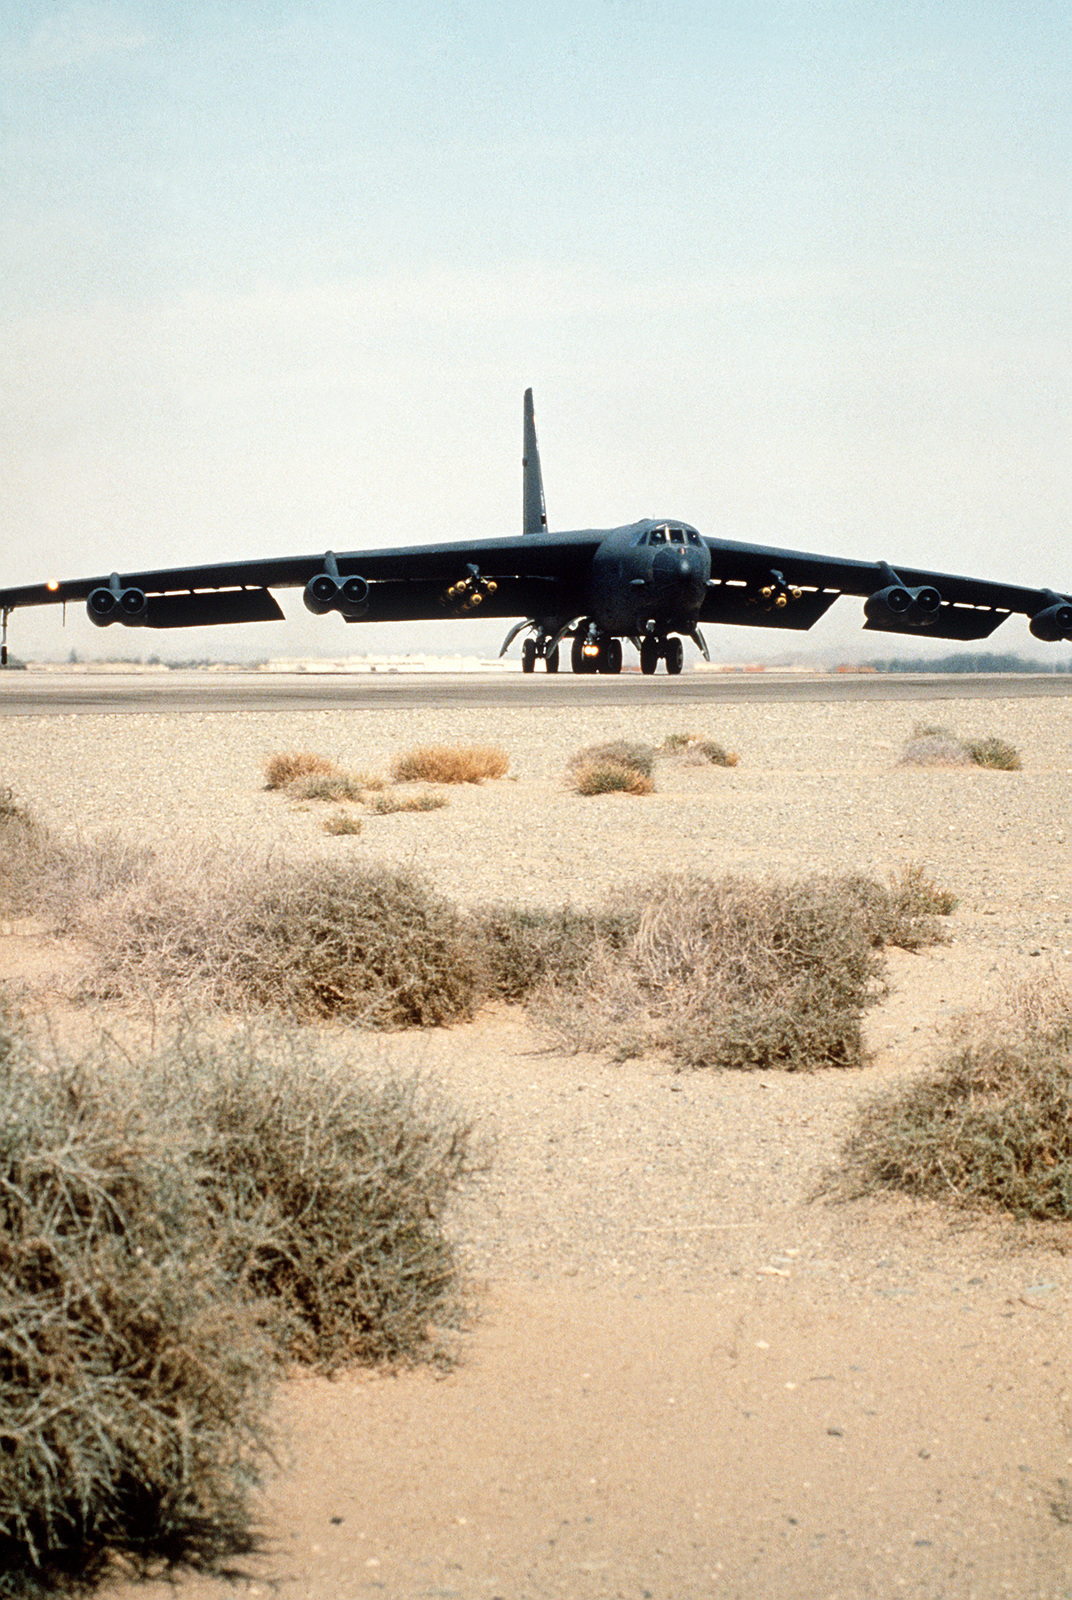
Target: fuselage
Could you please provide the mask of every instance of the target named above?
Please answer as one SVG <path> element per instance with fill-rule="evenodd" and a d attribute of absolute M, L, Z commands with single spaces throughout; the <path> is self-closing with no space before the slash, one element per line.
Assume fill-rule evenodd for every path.
<path fill-rule="evenodd" d="M 587 614 L 605 633 L 635 637 L 652 631 L 662 635 L 671 631 L 689 633 L 697 623 L 711 573 L 710 550 L 695 528 L 674 519 L 646 520 L 607 531 L 596 550 L 588 579 Z"/>

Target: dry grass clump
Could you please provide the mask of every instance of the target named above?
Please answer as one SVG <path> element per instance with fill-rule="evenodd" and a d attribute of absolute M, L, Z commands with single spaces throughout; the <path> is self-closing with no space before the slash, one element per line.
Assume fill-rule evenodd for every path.
<path fill-rule="evenodd" d="M 298 777 L 286 786 L 286 796 L 296 801 L 343 802 L 360 802 L 368 785 L 364 774 L 352 774 L 337 768 L 335 772 Z"/>
<path fill-rule="evenodd" d="M 299 779 L 331 775 L 338 771 L 338 764 L 332 759 L 307 750 L 272 753 L 264 762 L 265 789 L 287 789 Z"/>
<path fill-rule="evenodd" d="M 650 745 L 623 740 L 614 740 L 586 747 L 574 753 L 567 763 L 567 770 L 572 786 L 577 793 L 586 796 L 617 792 L 639 795 L 648 794 L 654 791 L 653 772 L 656 751 Z"/>
<path fill-rule="evenodd" d="M 1072 1220 L 1072 995 L 1057 985 L 1021 991 L 998 1014 L 979 1019 L 964 1034 L 942 1068 L 867 1106 L 843 1150 L 843 1170 L 829 1179 L 832 1188 L 851 1198 L 890 1188 L 959 1204 L 1000 1208 L 1021 1217 Z"/>
<path fill-rule="evenodd" d="M 423 746 L 401 753 L 393 759 L 391 766 L 392 779 L 396 782 L 420 781 L 436 783 L 479 783 L 504 776 L 509 768 L 509 757 L 501 748 L 494 746 Z"/>
<path fill-rule="evenodd" d="M 661 878 L 630 898 L 638 919 L 635 933 L 617 949 L 602 941 L 579 976 L 547 986 L 533 1007 L 538 1020 L 569 1049 L 610 1050 L 618 1059 L 659 1048 L 687 1065 L 797 1070 L 863 1064 L 861 1021 L 864 1006 L 877 995 L 882 966 L 880 946 L 902 934 L 919 939 L 919 924 L 900 924 L 888 911 L 889 892 L 865 879 L 815 878 L 792 884 L 729 877 L 716 880 L 683 874 Z"/>
<path fill-rule="evenodd" d="M 965 746 L 973 763 L 982 767 L 999 770 L 1021 770 L 1022 764 L 1020 754 L 1012 744 L 995 736 L 965 740 Z"/>
<path fill-rule="evenodd" d="M 159 867 L 122 896 L 87 914 L 83 927 L 102 957 L 92 985 L 98 994 L 129 996 L 147 992 L 226 1009 L 266 1008 L 304 1019 L 335 1016 L 369 1027 L 389 1028 L 442 1025 L 471 1015 L 478 1002 L 480 961 L 458 911 L 413 874 L 351 860 L 237 869 L 221 856 L 213 861 Z"/>
<path fill-rule="evenodd" d="M 404 812 L 427 812 L 447 806 L 449 802 L 447 796 L 427 791 L 415 794 L 405 794 L 390 790 L 386 790 L 369 802 L 369 810 L 374 813 L 383 815 Z"/>
<path fill-rule="evenodd" d="M 619 739 L 588 746 L 574 753 L 569 759 L 567 766 L 571 771 L 594 764 L 614 764 L 631 770 L 642 776 L 650 779 L 653 775 L 656 750 L 648 744 Z"/>
<path fill-rule="evenodd" d="M 463 1305 L 458 1263 L 444 1223 L 451 1199 L 487 1163 L 467 1121 L 414 1082 L 368 1077 L 344 1064 L 323 1062 L 287 1035 L 247 1034 L 212 1044 L 181 1034 L 158 1057 L 137 1063 L 104 1048 L 80 1065 L 40 1056 L 4 1021 L 0 1033 L 0 1593 L 24 1594 L 62 1573 L 88 1576 L 110 1551 L 200 1565 L 253 1545 L 248 1492 L 269 1444 L 265 1423 L 269 1386 L 285 1356 L 319 1364 L 446 1359 L 440 1331 L 457 1324 Z"/>
<path fill-rule="evenodd" d="M 250 1546 L 250 1522 L 246 1494 L 265 1446 L 266 1346 L 251 1316 L 233 1295 L 194 1166 L 112 1076 L 40 1060 L 11 1042 L 0 1068 L 0 1517 L 0 1592 L 18 1594 L 68 1568 L 85 1571 L 108 1549 L 202 1563 L 221 1552 Z"/>
<path fill-rule="evenodd" d="M 910 740 L 905 743 L 900 764 L 962 766 L 975 765 L 998 770 L 1020 770 L 1022 766 L 1020 754 L 1013 745 L 995 736 L 961 740 L 948 728 L 933 725 L 917 724 Z"/>
<path fill-rule="evenodd" d="M 341 809 L 325 818 L 322 826 L 326 833 L 337 836 L 356 835 L 361 833 L 363 825 L 361 818 L 351 811 Z"/>
<path fill-rule="evenodd" d="M 633 767 L 610 759 L 587 761 L 570 767 L 570 774 L 575 791 L 583 797 L 618 792 L 633 795 L 644 795 L 652 793 L 655 787 L 652 779 Z"/>
<path fill-rule="evenodd" d="M 695 734 L 677 733 L 666 736 L 657 754 L 680 757 L 688 765 L 712 765 L 728 768 L 738 766 L 739 756 L 736 752 L 728 751 L 720 743 Z"/>

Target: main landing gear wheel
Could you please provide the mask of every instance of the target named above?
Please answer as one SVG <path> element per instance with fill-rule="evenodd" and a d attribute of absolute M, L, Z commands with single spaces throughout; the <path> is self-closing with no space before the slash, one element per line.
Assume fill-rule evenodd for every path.
<path fill-rule="evenodd" d="M 658 641 L 650 637 L 645 637 L 641 643 L 640 656 L 641 671 L 645 675 L 653 675 L 656 671 L 661 653 Z"/>
<path fill-rule="evenodd" d="M 620 673 L 622 666 L 622 645 L 620 639 L 612 637 L 602 642 L 598 663 L 598 669 L 601 673 L 610 674 Z"/>
<path fill-rule="evenodd" d="M 536 659 L 536 644 L 532 638 L 526 638 L 523 642 L 521 654 L 522 673 L 533 673 Z"/>
<path fill-rule="evenodd" d="M 684 650 L 683 643 L 680 637 L 674 636 L 667 639 L 665 649 L 666 671 L 673 676 L 681 673 L 684 660 Z"/>
<path fill-rule="evenodd" d="M 547 673 L 557 673 L 559 668 L 559 646 L 555 645 L 545 656 L 545 668 Z"/>

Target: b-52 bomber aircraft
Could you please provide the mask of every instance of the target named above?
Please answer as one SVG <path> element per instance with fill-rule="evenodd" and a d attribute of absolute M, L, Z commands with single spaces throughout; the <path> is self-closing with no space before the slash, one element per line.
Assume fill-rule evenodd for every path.
<path fill-rule="evenodd" d="M 347 623 L 415 621 L 483 615 L 514 619 L 499 655 L 523 632 L 521 670 L 558 671 L 561 645 L 568 639 L 573 672 L 621 672 L 624 638 L 637 649 L 642 673 L 681 673 L 686 638 L 710 659 L 700 624 L 735 624 L 803 630 L 811 628 L 843 593 L 864 598 L 865 629 L 964 641 L 986 638 L 1013 612 L 1028 616 L 1032 635 L 1045 642 L 1072 641 L 1072 595 L 865 561 L 806 553 L 704 536 L 689 523 L 671 518 L 649 519 L 610 529 L 549 533 L 530 389 L 524 395 L 523 532 L 519 536 L 138 571 L 0 590 L 3 665 L 7 660 L 6 632 L 10 612 L 25 606 L 83 601 L 94 624 L 165 629 L 283 619 L 272 589 L 302 587 L 305 606 L 316 615 L 337 612 Z"/>

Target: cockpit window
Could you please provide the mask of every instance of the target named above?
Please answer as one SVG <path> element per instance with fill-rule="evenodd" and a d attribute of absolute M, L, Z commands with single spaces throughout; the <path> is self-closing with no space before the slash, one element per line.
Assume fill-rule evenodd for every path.
<path fill-rule="evenodd" d="M 673 527 L 669 529 L 670 539 L 672 543 L 682 544 L 685 542 L 683 529 Z"/>
<path fill-rule="evenodd" d="M 655 527 L 650 532 L 648 542 L 651 544 L 664 544 L 666 541 L 666 529 L 662 527 Z"/>
<path fill-rule="evenodd" d="M 693 529 L 686 529 L 687 542 L 692 545 L 700 545 L 700 538 L 698 532 Z"/>

